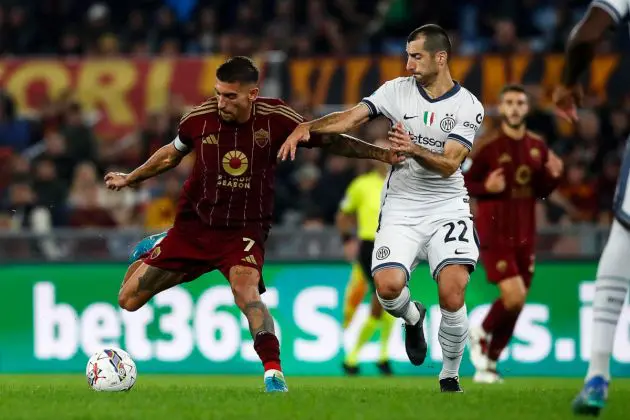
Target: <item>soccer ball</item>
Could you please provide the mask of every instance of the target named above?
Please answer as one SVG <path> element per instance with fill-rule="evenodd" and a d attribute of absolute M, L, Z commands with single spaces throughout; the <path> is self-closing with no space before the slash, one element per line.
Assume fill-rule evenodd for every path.
<path fill-rule="evenodd" d="M 89 386 L 94 390 L 111 392 L 118 391 L 128 391 L 133 387 L 136 381 L 137 375 L 136 365 L 128 353 L 121 349 L 112 347 L 96 351 L 90 358 L 87 364 L 86 371 L 86 375 Z"/>

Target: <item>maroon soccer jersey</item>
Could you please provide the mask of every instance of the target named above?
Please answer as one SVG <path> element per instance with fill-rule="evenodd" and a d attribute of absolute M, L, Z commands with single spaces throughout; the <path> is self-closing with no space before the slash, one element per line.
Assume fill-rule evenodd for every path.
<path fill-rule="evenodd" d="M 272 217 L 274 198 L 274 181 L 278 150 L 291 132 L 303 120 L 301 116 L 277 98 L 258 98 L 254 103 L 250 119 L 244 123 L 226 122 L 219 117 L 217 99 L 212 98 L 185 115 L 180 122 L 176 147 L 196 151 L 196 159 L 191 173 L 185 183 L 183 192 L 201 221 L 213 228 L 257 228 L 268 232 Z M 318 146 L 318 138 L 312 138 L 307 145 Z"/>
<path fill-rule="evenodd" d="M 516 140 L 499 131 L 476 142 L 470 156 L 472 163 L 465 173 L 465 179 L 469 194 L 477 199 L 478 207 L 475 222 L 480 239 L 482 249 L 495 249 L 533 245 L 535 241 L 535 206 L 537 198 L 544 198 L 556 187 L 559 180 L 552 178 L 545 167 L 548 157 L 548 149 L 543 139 L 528 131 L 523 138 Z M 504 191 L 500 193 L 489 193 L 485 187 L 485 181 L 490 173 L 499 168 L 503 168 L 506 184 Z"/>

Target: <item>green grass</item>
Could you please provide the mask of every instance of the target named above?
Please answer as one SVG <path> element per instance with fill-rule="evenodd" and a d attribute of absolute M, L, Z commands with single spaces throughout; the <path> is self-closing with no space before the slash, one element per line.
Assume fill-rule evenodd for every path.
<path fill-rule="evenodd" d="M 133 390 L 127 393 L 97 393 L 89 390 L 83 376 L 67 375 L 0 375 L 0 419 L 146 419 L 150 420 L 207 419 L 373 419 L 384 420 L 419 419 L 466 419 L 503 420 L 532 419 L 540 420 L 573 418 L 570 409 L 570 402 L 581 385 L 581 380 L 573 379 L 508 378 L 505 385 L 485 386 L 473 385 L 468 377 L 463 380 L 465 394 L 447 395 L 438 392 L 436 378 L 393 378 L 296 378 L 288 377 L 290 393 L 282 395 L 262 393 L 262 377 L 219 376 L 141 375 Z M 609 404 L 602 413 L 602 419 L 630 419 L 630 380 L 616 380 L 611 388 Z"/>

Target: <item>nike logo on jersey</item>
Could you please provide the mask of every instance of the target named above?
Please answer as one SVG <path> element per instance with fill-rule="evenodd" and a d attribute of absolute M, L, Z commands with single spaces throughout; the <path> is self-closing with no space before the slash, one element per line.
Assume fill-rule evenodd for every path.
<path fill-rule="evenodd" d="M 412 116 L 407 116 L 406 113 L 403 117 L 405 121 L 406 120 L 416 118 L 418 117 L 418 115 Z"/>
<path fill-rule="evenodd" d="M 456 249 L 455 252 L 456 255 L 468 254 L 470 252 L 468 251 L 461 251 L 458 249 Z"/>

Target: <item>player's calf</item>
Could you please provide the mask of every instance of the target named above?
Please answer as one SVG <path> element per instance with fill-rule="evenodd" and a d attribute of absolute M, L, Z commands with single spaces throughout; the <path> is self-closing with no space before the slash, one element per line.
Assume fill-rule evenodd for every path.
<path fill-rule="evenodd" d="M 461 265 L 450 265 L 443 268 L 438 275 L 438 286 L 439 298 L 442 316 L 438 334 L 438 340 L 442 349 L 443 357 L 443 366 L 439 376 L 442 391 L 461 392 L 458 379 L 460 365 L 468 337 L 468 322 L 467 311 L 464 300 L 466 286 L 468 282 L 469 274 L 468 267 Z"/>
<path fill-rule="evenodd" d="M 130 266 L 126 274 L 118 296 L 118 302 L 121 308 L 132 312 L 139 309 L 154 296 L 162 291 L 181 283 L 184 273 L 173 272 L 164 270 L 151 266 L 140 261 L 137 261 Z"/>
<path fill-rule="evenodd" d="M 280 363 L 280 349 L 279 342 L 275 334 L 274 322 L 266 306 L 261 299 L 259 291 L 260 274 L 258 270 L 251 267 L 241 266 L 235 266 L 230 269 L 229 280 L 236 303 L 248 320 L 250 332 L 254 340 L 254 348 L 261 360 L 265 371 L 264 378 L 265 387 L 267 392 L 284 392 L 288 391 Z"/>

